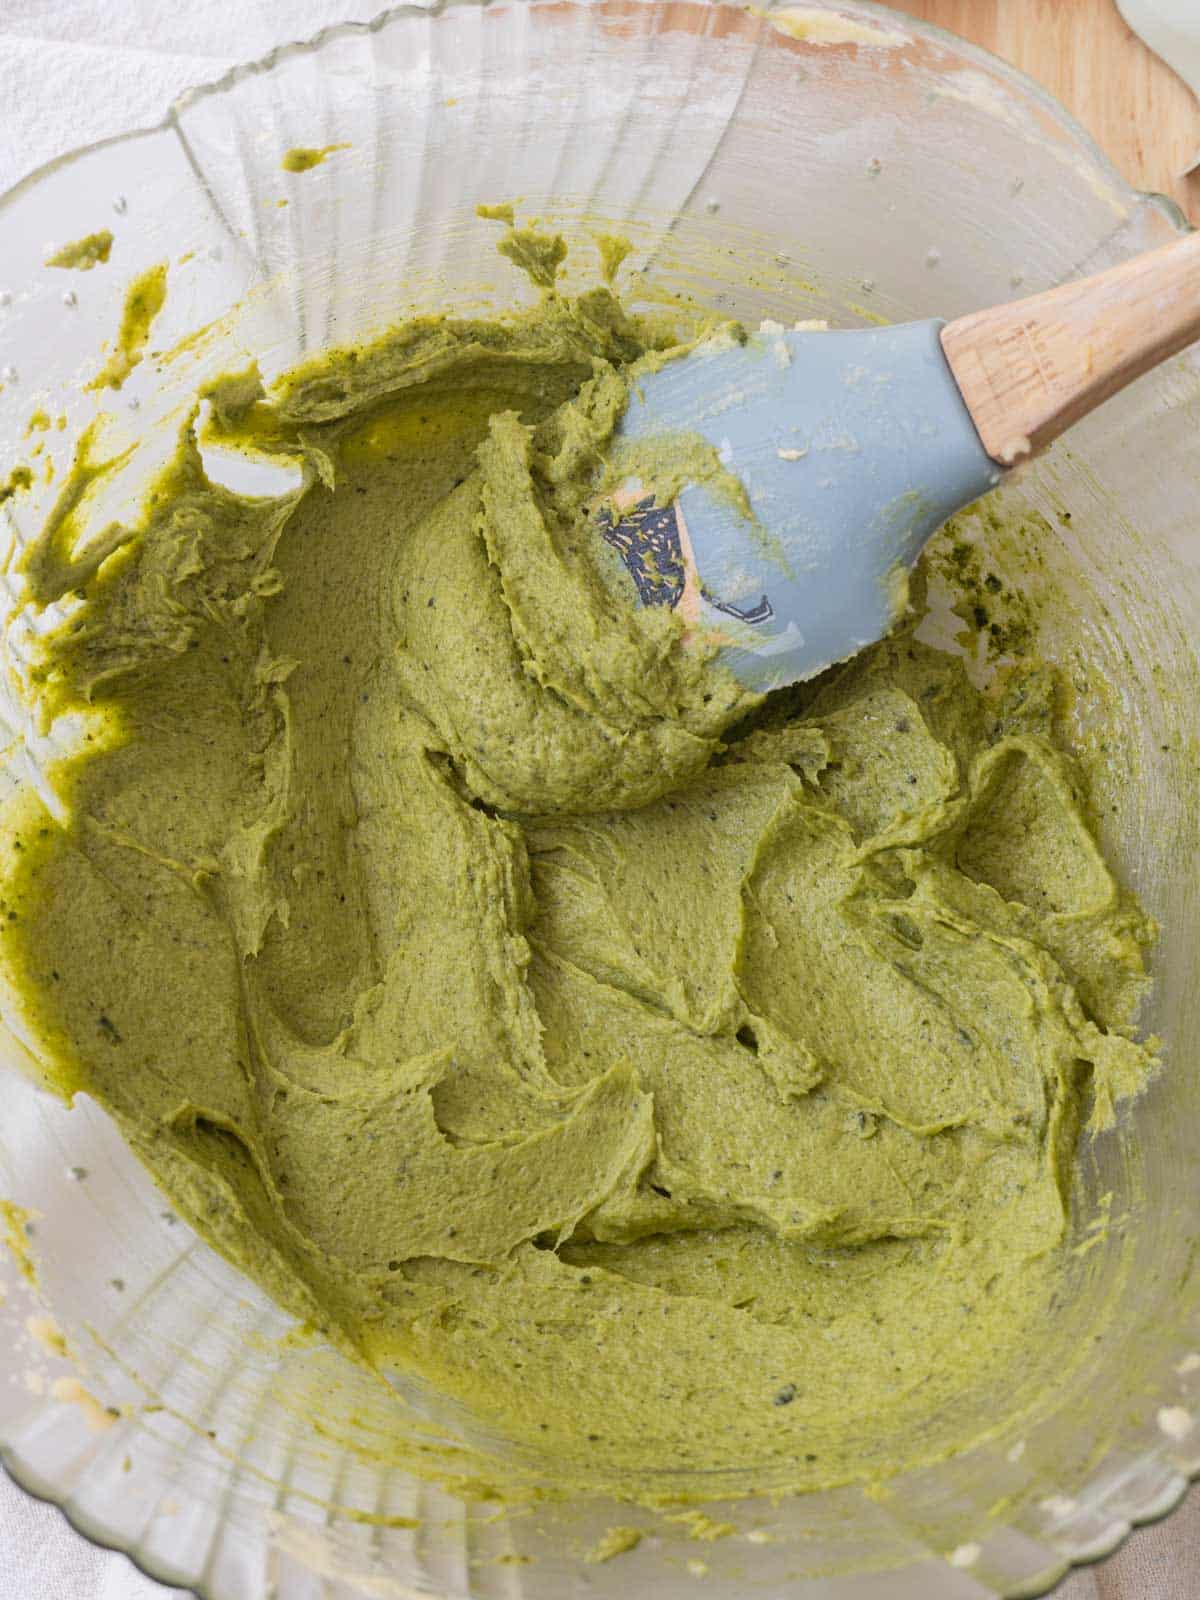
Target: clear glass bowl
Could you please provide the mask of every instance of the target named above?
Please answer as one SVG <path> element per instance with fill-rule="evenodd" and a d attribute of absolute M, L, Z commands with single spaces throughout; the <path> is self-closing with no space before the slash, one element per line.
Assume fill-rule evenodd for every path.
<path fill-rule="evenodd" d="M 45 1382 L 76 1370 L 32 1345 L 26 1318 L 45 1315 L 25 1281 L 10 1282 L 0 1321 L 12 1381 L 0 1386 L 0 1449 L 11 1473 L 93 1539 L 128 1551 L 147 1572 L 219 1600 L 271 1593 L 297 1600 L 348 1596 L 692 1594 L 701 1563 L 711 1597 L 788 1594 L 798 1600 L 950 1600 L 1041 1592 L 1070 1565 L 1110 1551 L 1133 1523 L 1165 1513 L 1200 1466 L 1200 1302 L 1194 1200 L 1200 1186 L 1200 986 L 1192 978 L 1199 927 L 1196 639 L 1199 635 L 1200 376 L 1186 356 L 1128 390 L 1005 490 L 1010 501 L 1046 515 L 1037 549 L 1045 571 L 1083 603 L 1045 618 L 1045 648 L 1113 691 L 1090 705 L 1111 757 L 1096 798 L 1107 844 L 1164 928 L 1150 1025 L 1170 1041 L 1168 1069 L 1134 1109 L 1136 1144 L 1120 1131 L 1090 1144 L 1080 1170 L 1080 1218 L 1111 1192 L 1111 1228 L 1080 1243 L 1070 1298 L 1028 1377 L 1061 1376 L 1039 1417 L 1022 1413 L 1023 1384 L 996 1402 L 993 1436 L 964 1456 L 868 1492 L 854 1486 L 786 1502 L 739 1500 L 720 1510 L 738 1531 L 714 1544 L 615 1502 L 549 1503 L 513 1515 L 372 1463 L 370 1447 L 399 1403 L 330 1351 L 287 1339 L 289 1321 L 164 1210 L 164 1202 L 94 1105 L 68 1110 L 36 1087 L 36 1049 L 4 995 L 0 1192 L 33 1212 L 38 1281 L 94 1396 L 122 1413 L 94 1432 L 74 1390 Z M 689 293 L 741 318 L 827 316 L 840 323 L 954 314 L 1100 268 L 1174 236 L 1185 224 L 1169 202 L 1130 191 L 1080 129 L 1034 85 L 961 41 L 866 3 L 746 9 L 698 0 L 499 0 L 391 10 L 371 25 L 338 27 L 186 96 L 163 124 L 64 157 L 2 200 L 0 460 L 21 459 L 35 407 L 67 422 L 37 437 L 62 465 L 94 408 L 79 382 L 116 326 L 123 287 L 137 270 L 168 258 L 171 290 L 154 342 L 163 350 L 205 328 L 173 357 L 143 362 L 116 402 L 130 439 L 185 402 L 205 378 L 257 356 L 268 379 L 310 349 L 363 336 L 416 307 L 468 306 L 509 287 L 475 203 L 514 198 L 567 233 L 576 282 L 590 274 L 597 224 L 630 234 L 640 297 Z M 5 792 L 39 781 L 49 747 L 16 698 L 24 622 L 9 578 L 0 704 L 9 728 Z M 83 276 L 45 268 L 48 246 L 107 226 L 115 236 L 111 264 Z M 644 1524 L 652 1536 L 609 1565 L 583 1565 L 583 1552 L 611 1524 Z M 55 490 L 4 507 L 8 540 L 20 543 Z M 287 148 L 347 144 L 303 175 L 280 170 Z M 131 494 L 150 447 L 140 447 L 113 495 Z M 1122 1306 L 1115 1323 L 1095 1320 L 1109 1295 Z"/>

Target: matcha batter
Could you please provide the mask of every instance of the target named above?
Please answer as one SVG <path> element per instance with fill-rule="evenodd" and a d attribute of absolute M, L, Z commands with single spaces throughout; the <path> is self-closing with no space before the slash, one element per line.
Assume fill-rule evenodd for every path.
<path fill-rule="evenodd" d="M 560 252 L 514 234 L 508 251 L 547 285 L 537 309 L 496 322 L 412 321 L 373 346 L 324 355 L 263 396 L 250 372 L 213 390 L 214 436 L 303 461 L 304 484 L 279 500 L 248 500 L 208 479 L 191 422 L 139 525 L 88 533 L 88 494 L 104 468 L 83 458 L 23 567 L 34 605 L 67 602 L 37 662 L 44 713 L 83 712 L 91 737 L 57 775 L 66 821 L 29 814 L 9 855 L 0 948 L 61 1089 L 97 1097 L 189 1221 L 285 1304 L 368 1364 L 400 1367 L 469 1409 L 491 1436 L 542 1454 L 549 1484 L 649 1493 L 688 1470 L 747 1468 L 744 1487 L 802 1487 L 886 1471 L 969 1444 L 1042 1331 L 1062 1278 L 1068 1190 L 1080 1127 L 1141 1087 L 1153 1060 L 1131 1033 L 1150 928 L 1097 851 L 1070 762 L 1056 743 L 1052 672 L 1028 664 L 984 697 L 954 658 L 901 633 L 815 683 L 759 701 L 743 692 L 665 609 L 641 609 L 589 516 L 634 365 L 659 341 L 604 288 L 567 300 L 552 289 Z"/>

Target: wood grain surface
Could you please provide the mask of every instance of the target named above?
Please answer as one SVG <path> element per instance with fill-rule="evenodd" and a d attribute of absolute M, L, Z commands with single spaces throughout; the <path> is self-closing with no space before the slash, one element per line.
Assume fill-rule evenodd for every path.
<path fill-rule="evenodd" d="M 1200 225 L 1200 173 L 1183 175 L 1200 154 L 1200 104 L 1190 90 L 1126 25 L 1112 0 L 889 0 L 896 9 L 936 23 L 996 53 L 1038 80 L 1072 111 L 1133 185 L 1170 195 L 1196 225 Z"/>

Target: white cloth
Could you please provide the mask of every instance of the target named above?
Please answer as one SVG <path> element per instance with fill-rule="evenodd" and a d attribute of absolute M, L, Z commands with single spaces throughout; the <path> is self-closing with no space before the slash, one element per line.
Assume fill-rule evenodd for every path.
<path fill-rule="evenodd" d="M 165 1588 L 136 1570 L 125 1556 L 97 1549 L 71 1529 L 57 1508 L 31 1500 L 0 1472 L 0 1600 L 118 1600 L 189 1600 L 184 1590 Z"/>
<path fill-rule="evenodd" d="M 182 89 L 214 79 L 237 60 L 254 60 L 281 42 L 309 36 L 335 20 L 370 20 L 385 0 L 206 0 L 178 6 L 151 0 L 0 0 L 0 81 L 4 86 L 4 115 L 0 119 L 0 192 L 40 164 L 77 145 L 157 122 Z M 184 1592 L 165 1589 L 138 1573 L 123 1556 L 97 1550 L 69 1529 L 59 1511 L 26 1498 L 0 1472 L 0 1600 L 167 1600 Z M 1194 1600 L 1200 1592 L 1200 1497 L 1195 1496 L 1168 1523 L 1137 1533 L 1111 1562 L 1073 1575 L 1058 1592 L 1058 1600 Z M 228 54 L 232 16 L 236 15 L 236 51 Z"/>

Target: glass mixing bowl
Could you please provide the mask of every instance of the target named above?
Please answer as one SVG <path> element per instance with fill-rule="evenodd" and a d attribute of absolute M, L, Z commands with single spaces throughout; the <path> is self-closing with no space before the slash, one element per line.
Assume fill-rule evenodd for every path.
<path fill-rule="evenodd" d="M 602 1499 L 503 1511 L 477 1485 L 456 1496 L 371 1456 L 405 1397 L 392 1397 L 333 1353 L 292 1336 L 287 1319 L 176 1220 L 103 1116 L 85 1100 L 69 1110 L 37 1087 L 37 1045 L 4 995 L 0 1194 L 31 1212 L 30 1233 L 8 1212 L 9 1231 L 34 1254 L 38 1289 L 12 1271 L 0 1323 L 11 1381 L 0 1386 L 0 1447 L 9 1472 L 91 1538 L 127 1551 L 148 1572 L 217 1600 L 335 1597 L 687 1595 L 790 1595 L 796 1600 L 950 1600 L 1036 1593 L 1176 1503 L 1200 1461 L 1200 1296 L 1195 1221 L 1200 1174 L 1200 989 L 1192 975 L 1200 928 L 1196 649 L 1200 625 L 1200 375 L 1186 356 L 1125 392 L 1003 491 L 1037 545 L 1015 576 L 1076 599 L 1043 615 L 1043 647 L 1108 695 L 1081 695 L 1081 733 L 1109 746 L 1095 797 L 1106 845 L 1164 928 L 1148 1025 L 1169 1040 L 1168 1066 L 1121 1129 L 1089 1143 L 1081 1161 L 1071 1296 L 1010 1393 L 993 1397 L 990 1436 L 964 1456 L 868 1490 L 853 1485 L 795 1500 L 733 1500 L 716 1512 L 735 1532 L 698 1544 L 686 1526 Z M 745 320 L 823 316 L 840 323 L 956 314 L 1103 267 L 1173 237 L 1185 224 L 1170 202 L 1131 191 L 1080 129 L 1033 84 L 958 40 L 869 4 L 745 8 L 699 0 L 496 0 L 391 10 L 372 25 L 338 27 L 184 97 L 162 125 L 71 154 L 21 184 L 1 202 L 0 435 L 6 467 L 40 443 L 34 492 L 4 505 L 9 546 L 27 536 L 55 492 L 40 463 L 65 464 L 95 405 L 79 384 L 117 323 L 123 287 L 135 272 L 167 258 L 170 287 L 155 346 L 117 398 L 118 425 L 139 441 L 211 376 L 257 356 L 268 379 L 312 348 L 359 338 L 417 307 L 469 306 L 511 289 L 475 203 L 514 199 L 567 234 L 575 282 L 590 275 L 596 226 L 630 234 L 635 299 L 686 293 Z M 17 580 L 9 577 L 0 700 L 8 727 L 5 792 L 37 783 L 53 747 L 16 695 L 26 628 Z M 111 263 L 86 275 L 46 269 L 49 247 L 103 227 L 115 235 Z M 648 1530 L 640 1546 L 602 1566 L 582 1555 L 614 1523 Z M 303 174 L 280 170 L 289 147 L 346 145 Z M 117 511 L 154 451 L 142 442 L 110 492 Z M 27 437 L 35 408 L 65 423 Z M 1106 1195 L 1108 1229 L 1084 1231 Z M 72 1354 L 62 1360 L 47 1305 Z M 453 1420 L 439 1449 L 453 1465 Z"/>

